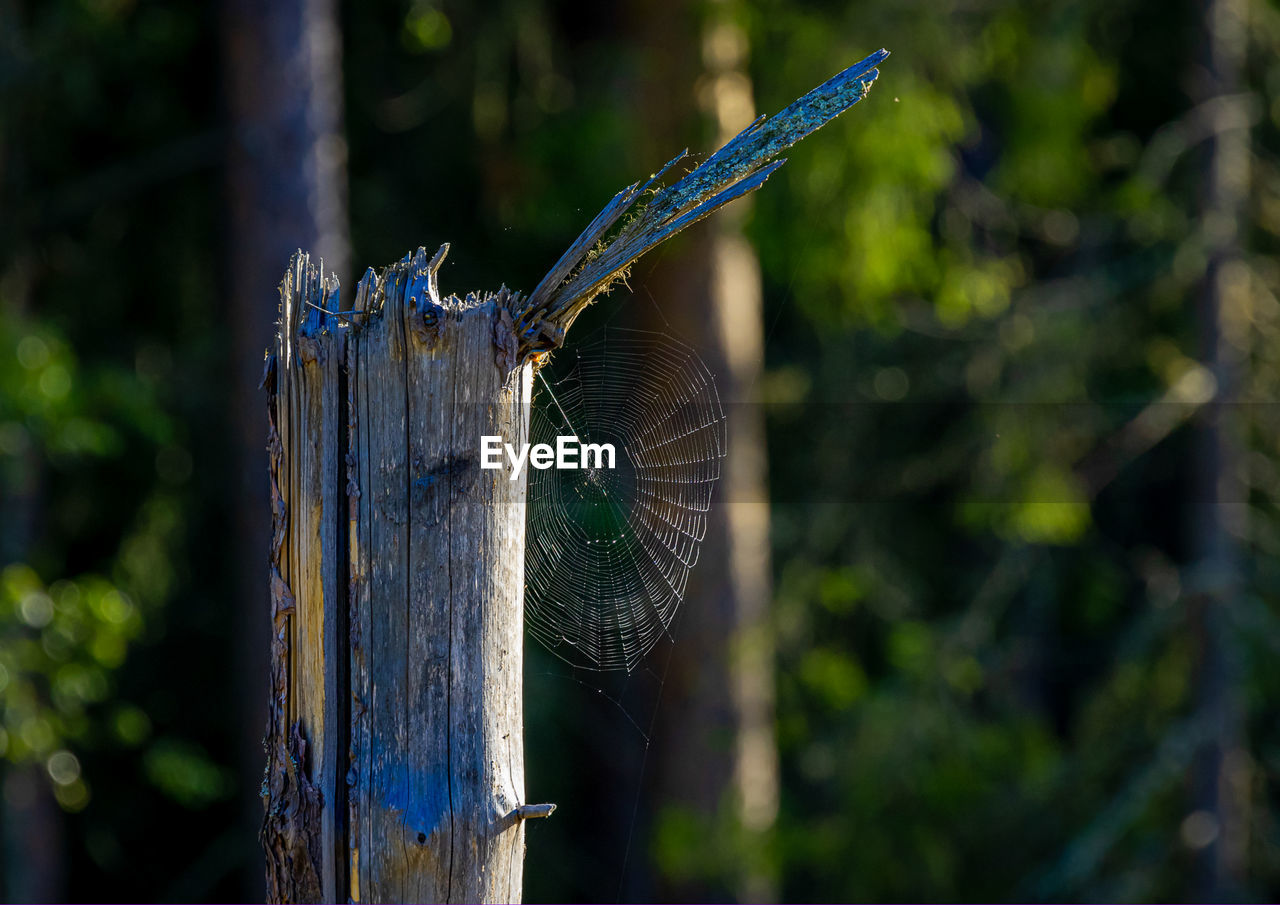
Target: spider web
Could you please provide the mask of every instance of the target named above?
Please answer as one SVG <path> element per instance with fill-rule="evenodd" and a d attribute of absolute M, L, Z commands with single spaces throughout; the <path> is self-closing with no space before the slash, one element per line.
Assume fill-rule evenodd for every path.
<path fill-rule="evenodd" d="M 532 634 L 553 653 L 577 668 L 632 671 L 668 632 L 697 559 L 725 445 L 725 419 L 712 375 L 691 347 L 663 334 L 612 328 L 575 350 L 561 377 L 551 378 L 540 371 L 543 392 L 537 393 L 531 417 L 531 442 L 555 445 L 557 436 L 574 435 L 583 443 L 612 444 L 616 453 L 615 468 L 530 470 L 528 478 L 528 541 L 526 557 L 526 621 Z"/>

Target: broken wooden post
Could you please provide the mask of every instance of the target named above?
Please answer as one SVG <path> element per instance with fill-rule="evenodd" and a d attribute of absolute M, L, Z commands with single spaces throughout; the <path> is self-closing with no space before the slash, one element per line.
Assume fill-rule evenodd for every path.
<path fill-rule="evenodd" d="M 279 333 L 263 379 L 269 393 L 273 528 L 270 554 L 273 618 L 272 677 L 262 831 L 270 901 L 519 902 L 521 895 L 524 820 L 549 815 L 554 805 L 525 802 L 522 727 L 522 621 L 526 476 L 480 468 L 481 437 L 496 436 L 515 447 L 528 442 L 535 361 L 560 346 L 573 319 L 647 250 L 763 183 L 781 162 L 776 155 L 865 96 L 887 52 L 881 50 L 827 82 L 771 119 L 762 118 L 669 187 L 657 181 L 683 154 L 645 183 L 620 191 L 527 298 L 507 290 L 460 299 L 440 296 L 435 277 L 448 246 L 429 259 L 424 250 L 361 280 L 350 308 L 340 307 L 337 282 L 299 252 L 282 282 Z"/>
<path fill-rule="evenodd" d="M 268 382 L 273 385 L 271 446 L 276 518 L 273 555 L 275 635 L 268 816 L 264 837 L 270 856 L 271 897 L 279 901 L 515 901 L 521 891 L 523 785 L 522 697 L 523 481 L 477 467 L 479 437 L 492 434 L 516 445 L 527 441 L 532 365 L 517 366 L 508 294 L 442 300 L 434 284 L 443 250 L 430 262 L 424 251 L 360 282 L 353 311 L 339 315 L 336 290 L 303 255 L 295 256 L 282 288 L 281 330 Z"/>

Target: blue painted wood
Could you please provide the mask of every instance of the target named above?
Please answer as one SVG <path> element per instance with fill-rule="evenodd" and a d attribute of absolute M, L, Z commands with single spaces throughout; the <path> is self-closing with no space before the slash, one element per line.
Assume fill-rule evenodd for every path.
<path fill-rule="evenodd" d="M 528 297 L 511 310 L 525 355 L 558 345 L 577 314 L 621 276 L 635 260 L 659 244 L 728 203 L 758 188 L 784 161 L 775 157 L 864 98 L 879 74 L 878 66 L 890 53 L 881 49 L 823 83 L 772 117 L 761 116 L 711 156 L 675 182 L 657 190 L 646 204 L 642 202 L 660 178 L 688 153 L 682 151 L 642 185 L 638 182 L 618 193 L 580 235 Z M 616 223 L 630 211 L 634 218 L 611 238 L 607 235 Z"/>

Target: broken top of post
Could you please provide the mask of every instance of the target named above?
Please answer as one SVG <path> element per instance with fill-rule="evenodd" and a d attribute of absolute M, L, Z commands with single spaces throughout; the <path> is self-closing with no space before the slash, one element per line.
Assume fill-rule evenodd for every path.
<path fill-rule="evenodd" d="M 771 118 L 763 114 L 710 157 L 670 185 L 660 186 L 658 181 L 689 154 L 686 148 L 651 176 L 620 191 L 575 240 L 528 297 L 502 288 L 517 330 L 518 361 L 562 346 L 566 331 L 580 312 L 625 275 L 632 263 L 648 251 L 732 201 L 758 189 L 786 160 L 776 156 L 818 129 L 867 96 L 889 51 L 882 48 L 823 83 Z M 415 265 L 415 278 L 422 280 L 421 292 L 409 296 L 428 300 L 437 308 L 442 304 L 436 276 L 450 245 L 445 242 L 428 263 L 423 249 L 403 261 Z M 609 233 L 628 212 L 633 217 L 613 235 Z M 367 271 L 365 282 L 373 278 L 373 270 Z"/>
<path fill-rule="evenodd" d="M 772 118 L 762 115 L 709 158 L 669 186 L 656 186 L 663 174 L 689 154 L 686 148 L 646 181 L 636 183 L 618 193 L 581 234 L 527 298 L 511 309 L 517 325 L 522 356 L 559 347 L 566 331 L 580 311 L 624 275 L 635 260 L 665 240 L 763 184 L 786 160 L 775 157 L 864 98 L 879 74 L 877 67 L 890 53 L 882 48 L 809 92 Z M 606 241 L 606 237 L 620 218 L 634 209 L 634 217 Z M 636 208 L 647 195 L 650 200 Z"/>

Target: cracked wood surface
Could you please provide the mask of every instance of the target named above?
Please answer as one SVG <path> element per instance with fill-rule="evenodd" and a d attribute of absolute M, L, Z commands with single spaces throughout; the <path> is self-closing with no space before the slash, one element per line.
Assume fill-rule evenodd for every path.
<path fill-rule="evenodd" d="M 516 366 L 507 291 L 483 297 L 440 299 L 425 250 L 361 281 L 352 310 L 338 316 L 337 294 L 303 255 L 295 257 L 282 288 L 281 334 L 266 380 L 272 391 L 272 458 L 276 521 L 272 581 L 277 603 L 263 836 L 272 901 L 520 901 L 524 829 L 514 813 L 523 802 L 522 621 L 525 480 L 478 468 L 479 437 L 490 433 L 514 444 L 527 442 L 532 366 Z"/>
<path fill-rule="evenodd" d="M 337 281 L 325 278 L 302 256 L 295 256 L 281 285 L 281 329 L 278 347 L 268 361 L 264 382 L 270 391 L 269 432 L 273 526 L 270 555 L 272 612 L 271 697 L 267 738 L 268 767 L 262 785 L 267 804 L 261 836 L 268 855 L 267 890 L 272 901 L 335 901 L 340 822 L 331 803 L 341 799 L 345 752 L 338 748 L 342 733 L 333 730 L 340 719 L 344 670 L 326 670 L 326 663 L 339 663 L 346 657 L 340 634 L 342 558 L 338 537 L 339 466 L 342 446 L 340 382 L 344 344 L 341 336 L 324 330 L 318 306 L 337 305 Z"/>

